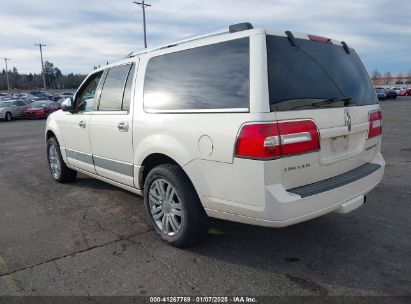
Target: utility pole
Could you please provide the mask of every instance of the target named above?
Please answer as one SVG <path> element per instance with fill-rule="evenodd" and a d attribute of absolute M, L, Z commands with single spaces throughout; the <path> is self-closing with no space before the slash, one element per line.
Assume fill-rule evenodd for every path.
<path fill-rule="evenodd" d="M 43 56 L 42 51 L 42 47 L 47 46 L 44 44 L 38 43 L 40 44 L 35 44 L 35 46 L 39 46 L 41 58 L 42 71 L 43 77 L 43 84 L 44 90 L 48 89 L 46 87 L 46 82 L 44 69 Z"/>
<path fill-rule="evenodd" d="M 146 28 L 146 24 L 145 9 L 146 7 L 150 7 L 152 5 L 144 3 L 146 2 L 144 1 L 146 0 L 142 0 L 142 2 L 138 2 L 134 1 L 134 3 L 138 5 L 142 8 L 143 12 L 143 18 L 144 36 L 144 43 L 146 49 L 147 47 Z"/>
<path fill-rule="evenodd" d="M 10 59 L 5 57 L 1 58 L 4 59 L 5 63 L 6 71 L 5 69 L 6 73 L 7 87 L 8 90 L 10 90 L 10 87 L 8 73 L 8 66 L 7 61 L 12 60 Z"/>

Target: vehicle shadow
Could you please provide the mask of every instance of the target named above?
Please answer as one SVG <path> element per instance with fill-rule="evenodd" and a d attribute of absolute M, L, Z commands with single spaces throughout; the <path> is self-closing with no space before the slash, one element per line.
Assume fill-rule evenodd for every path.
<path fill-rule="evenodd" d="M 406 295 L 410 293 L 405 286 L 409 286 L 410 280 L 403 281 L 407 274 L 398 275 L 402 268 L 406 268 L 407 255 L 403 253 L 398 256 L 392 252 L 396 245 L 394 239 L 380 237 L 380 232 L 371 226 L 377 223 L 370 223 L 367 219 L 361 218 L 360 212 L 347 217 L 335 214 L 330 214 L 323 217 L 289 227 L 277 229 L 260 227 L 217 220 L 212 220 L 210 231 L 205 241 L 194 248 L 187 250 L 193 253 L 232 264 L 244 266 L 262 271 L 268 275 L 283 275 L 290 281 L 310 293 L 321 295 L 329 295 L 339 293 Z"/>

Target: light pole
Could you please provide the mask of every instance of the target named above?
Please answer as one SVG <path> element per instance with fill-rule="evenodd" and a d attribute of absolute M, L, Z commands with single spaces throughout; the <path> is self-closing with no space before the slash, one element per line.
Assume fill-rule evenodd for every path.
<path fill-rule="evenodd" d="M 142 2 L 137 2 L 135 1 L 133 2 L 141 7 L 142 7 L 143 13 L 143 18 L 144 36 L 144 44 L 145 48 L 147 48 L 147 44 L 146 31 L 146 24 L 145 9 L 146 7 L 150 7 L 152 5 L 148 4 L 145 4 L 145 0 L 142 0 Z"/>
<path fill-rule="evenodd" d="M 12 60 L 10 59 L 5 57 L 1 58 L 4 59 L 5 63 L 6 71 L 5 69 L 6 75 L 7 85 L 7 89 L 10 90 L 10 87 L 8 73 L 8 66 L 7 61 Z"/>
<path fill-rule="evenodd" d="M 35 46 L 39 46 L 41 58 L 42 71 L 43 77 L 43 85 L 45 91 L 46 89 L 46 84 L 44 68 L 43 57 L 42 51 L 42 47 L 47 46 L 44 44 L 38 43 L 40 44 L 35 44 Z"/>

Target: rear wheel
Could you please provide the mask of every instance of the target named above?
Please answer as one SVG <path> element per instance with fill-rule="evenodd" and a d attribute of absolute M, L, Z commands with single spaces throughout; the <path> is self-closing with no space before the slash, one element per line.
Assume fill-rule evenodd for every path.
<path fill-rule="evenodd" d="M 194 244 L 207 234 L 208 230 L 208 218 L 203 208 L 196 192 L 190 181 L 183 171 L 179 166 L 172 164 L 163 164 L 152 169 L 147 176 L 144 186 L 144 199 L 146 210 L 155 230 L 163 240 L 176 247 L 187 247 Z"/>
<path fill-rule="evenodd" d="M 12 119 L 13 118 L 11 113 L 9 112 L 8 111 L 5 115 L 5 121 L 11 121 Z"/>
<path fill-rule="evenodd" d="M 63 160 L 61 155 L 59 143 L 55 137 L 51 137 L 47 142 L 47 152 L 49 167 L 52 176 L 54 180 L 60 183 L 63 183 L 71 181 L 75 179 L 77 175 L 77 171 L 71 169 L 67 167 Z"/>

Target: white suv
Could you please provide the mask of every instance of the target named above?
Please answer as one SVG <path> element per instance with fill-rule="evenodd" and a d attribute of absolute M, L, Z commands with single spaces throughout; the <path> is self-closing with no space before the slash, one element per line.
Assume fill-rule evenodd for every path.
<path fill-rule="evenodd" d="M 49 115 L 46 128 L 47 152 L 52 177 L 59 182 L 69 182 L 80 172 L 144 196 L 144 202 L 156 232 L 165 240 L 177 247 L 189 246 L 207 232 L 207 216 L 261 226 L 282 227 L 317 217 L 333 211 L 347 213 L 361 206 L 367 194 L 382 180 L 385 165 L 381 152 L 381 114 L 377 98 L 368 75 L 355 51 L 345 43 L 317 36 L 252 28 L 250 23 L 231 25 L 226 32 L 199 37 L 128 55 L 124 60 L 93 71 L 78 89 L 72 101 L 67 99 L 62 110 Z"/>

